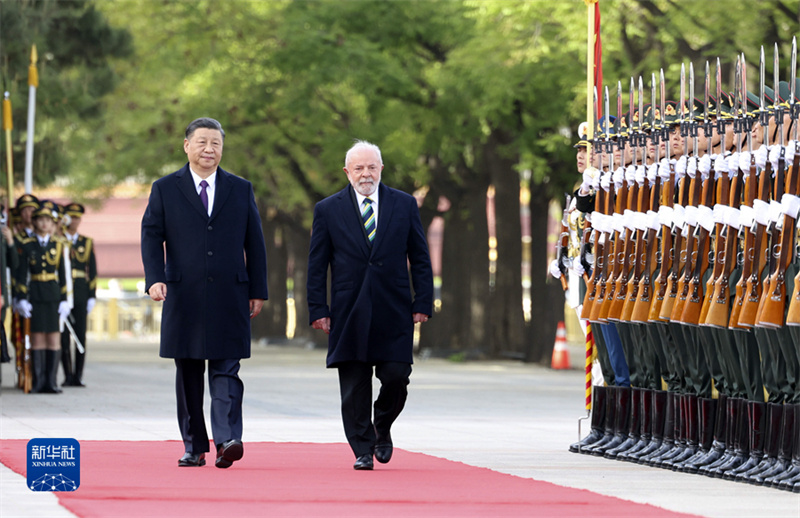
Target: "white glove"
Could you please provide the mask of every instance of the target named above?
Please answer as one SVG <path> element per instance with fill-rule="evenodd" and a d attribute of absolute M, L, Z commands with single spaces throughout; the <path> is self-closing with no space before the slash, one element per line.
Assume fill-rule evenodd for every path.
<path fill-rule="evenodd" d="M 624 168 L 620 167 L 615 171 L 613 173 L 612 178 L 614 185 L 616 189 L 620 189 L 624 182 Z"/>
<path fill-rule="evenodd" d="M 698 165 L 697 164 L 698 169 L 701 173 L 703 178 L 707 178 L 710 172 L 711 168 L 711 156 L 707 154 L 700 158 Z"/>
<path fill-rule="evenodd" d="M 778 164 L 782 147 L 778 144 L 775 144 L 769 147 L 769 154 L 768 158 L 772 165 L 773 170 L 778 170 Z"/>
<path fill-rule="evenodd" d="M 696 159 L 692 159 L 687 161 L 686 173 L 691 179 L 695 178 L 697 171 L 697 161 Z"/>
<path fill-rule="evenodd" d="M 625 170 L 625 180 L 626 182 L 629 186 L 633 184 L 636 180 L 636 169 L 633 165 L 629 165 Z"/>
<path fill-rule="evenodd" d="M 549 266 L 549 271 L 550 275 L 559 280 L 561 276 L 561 272 L 559 268 L 558 259 L 553 259 L 555 260 L 552 260 Z"/>
<path fill-rule="evenodd" d="M 714 161 L 714 167 L 715 171 L 719 174 L 725 173 L 729 173 L 728 163 L 725 157 L 721 155 L 717 155 Z"/>
<path fill-rule="evenodd" d="M 635 180 L 638 185 L 642 186 L 647 176 L 647 174 L 645 166 L 640 165 L 636 167 L 635 174 Z"/>
<path fill-rule="evenodd" d="M 87 302 L 87 313 L 90 313 L 95 306 L 96 302 L 96 300 L 93 296 L 92 298 L 89 298 Z"/>
<path fill-rule="evenodd" d="M 654 185 L 658 174 L 659 164 L 653 163 L 648 166 L 646 175 L 647 179 L 651 185 Z"/>
<path fill-rule="evenodd" d="M 675 164 L 676 179 L 682 178 L 686 174 L 687 158 L 685 155 L 682 155 Z"/>
<path fill-rule="evenodd" d="M 734 152 L 726 158 L 727 167 L 730 174 L 734 174 L 738 173 L 740 164 L 740 153 Z"/>
<path fill-rule="evenodd" d="M 58 311 L 59 315 L 62 320 L 66 320 L 71 312 L 71 308 L 68 301 L 61 301 L 59 305 Z"/>
<path fill-rule="evenodd" d="M 572 269 L 578 276 L 582 276 L 585 272 L 585 270 L 583 266 L 580 261 L 574 261 L 573 264 Z"/>
<path fill-rule="evenodd" d="M 739 153 L 739 163 L 738 165 L 740 170 L 744 172 L 745 175 L 749 175 L 750 171 L 751 153 L 746 151 L 742 151 L 744 152 Z"/>
<path fill-rule="evenodd" d="M 612 174 L 610 172 L 606 172 L 606 173 L 602 175 L 600 182 L 601 187 L 605 191 L 609 191 L 610 187 L 610 183 Z"/>
<path fill-rule="evenodd" d="M 755 159 L 757 167 L 763 170 L 766 166 L 766 164 L 768 157 L 768 148 L 763 144 L 755 153 Z"/>
<path fill-rule="evenodd" d="M 792 163 L 794 159 L 795 149 L 796 142 L 793 140 L 787 143 L 785 154 L 785 158 L 787 165 L 788 169 L 788 165 Z"/>
<path fill-rule="evenodd" d="M 18 314 L 24 318 L 30 318 L 32 313 L 32 306 L 30 302 L 26 299 L 21 299 L 17 305 Z"/>
<path fill-rule="evenodd" d="M 670 177 L 671 171 L 671 166 L 669 160 L 664 157 L 659 164 L 659 175 L 663 181 L 668 181 Z"/>

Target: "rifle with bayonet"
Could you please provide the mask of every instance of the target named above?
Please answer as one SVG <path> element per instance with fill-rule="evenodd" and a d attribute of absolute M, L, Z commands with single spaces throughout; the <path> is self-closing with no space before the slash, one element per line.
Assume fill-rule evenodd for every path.
<path fill-rule="evenodd" d="M 569 216 L 570 206 L 572 199 L 570 195 L 566 194 L 565 204 L 562 216 L 561 225 L 561 229 L 557 259 L 557 263 L 560 274 L 559 280 L 564 291 L 567 291 L 569 284 L 567 277 L 568 273 L 567 269 L 569 242 Z"/>
<path fill-rule="evenodd" d="M 745 252 L 753 255 L 753 268 L 745 284 L 745 295 L 743 299 L 738 322 L 739 326 L 749 328 L 754 327 L 760 302 L 761 289 L 761 277 L 767 262 L 766 258 L 768 241 L 765 236 L 769 222 L 770 183 L 772 175 L 772 163 L 767 159 L 764 169 L 760 174 L 757 198 L 753 202 L 753 206 L 755 215 L 753 248 Z M 766 107 L 765 101 L 764 64 L 764 54 L 762 46 L 760 65 L 760 83 L 761 87 L 759 98 L 760 103 L 759 114 L 763 136 L 763 146 L 768 149 L 769 143 L 769 120 L 770 114 Z M 755 161 L 754 156 L 750 160 Z"/>
<path fill-rule="evenodd" d="M 597 188 L 595 195 L 594 211 L 590 218 L 586 217 L 581 247 L 581 263 L 584 267 L 584 279 L 586 283 L 586 289 L 580 315 L 580 319 L 589 319 L 596 298 L 599 278 L 604 260 L 603 255 L 603 242 L 601 242 L 601 233 L 597 225 L 601 223 L 602 211 L 605 207 L 605 198 L 603 188 Z M 587 167 L 593 167 L 594 161 L 594 154 L 598 152 L 599 138 L 599 133 L 593 130 L 587 149 Z M 593 237 L 593 247 L 594 260 L 590 269 L 588 253 L 590 233 Z M 598 93 L 596 87 L 593 91 L 593 113 L 597 114 Z M 602 175 L 602 163 L 599 169 L 597 175 Z M 592 229 L 587 227 L 591 221 Z M 589 127 L 590 132 L 594 126 L 594 124 Z M 592 274 L 586 274 L 589 270 Z"/>

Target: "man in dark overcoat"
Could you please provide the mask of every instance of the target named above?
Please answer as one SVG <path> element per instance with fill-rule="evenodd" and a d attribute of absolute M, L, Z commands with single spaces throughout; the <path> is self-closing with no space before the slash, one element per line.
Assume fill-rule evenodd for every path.
<path fill-rule="evenodd" d="M 212 435 L 217 449 L 215 465 L 224 469 L 243 457 L 242 430 L 242 410 L 243 384 L 238 375 L 241 359 L 250 357 L 251 334 L 250 319 L 259 313 L 267 296 L 267 261 L 261 223 L 251 183 L 220 168 L 225 133 L 218 121 L 202 117 L 190 123 L 185 132 L 184 149 L 189 161 L 183 168 L 154 182 L 142 223 L 141 245 L 145 276 L 145 290 L 154 301 L 164 301 L 161 330 L 160 356 L 174 359 L 176 366 L 176 388 L 179 424 L 186 452 L 179 462 L 179 466 L 203 466 L 210 447 L 203 412 L 204 374 L 207 359 L 211 412 Z"/>
<path fill-rule="evenodd" d="M 310 247 L 307 288 L 310 322 L 313 327 L 329 333 L 327 367 L 338 368 L 345 434 L 356 458 L 355 469 L 373 469 L 373 457 L 384 464 L 391 459 L 393 445 L 389 429 L 405 405 L 412 362 L 414 324 L 426 321 L 432 314 L 433 287 L 430 257 L 416 199 L 408 194 L 388 187 L 380 183 L 383 166 L 379 147 L 359 140 L 347 153 L 344 170 L 350 182 L 344 189 L 318 203 L 315 207 Z M 372 417 L 372 369 L 381 383 L 380 393 L 374 403 L 374 424 Z M 327 295 L 328 269 L 331 274 L 330 306 Z"/>

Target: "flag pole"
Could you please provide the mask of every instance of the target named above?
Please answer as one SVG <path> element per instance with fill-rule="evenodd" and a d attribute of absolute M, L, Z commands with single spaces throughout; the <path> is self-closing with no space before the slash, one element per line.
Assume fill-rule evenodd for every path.
<path fill-rule="evenodd" d="M 32 193 L 32 178 L 33 174 L 32 170 L 33 162 L 34 135 L 35 123 L 36 99 L 36 93 L 38 86 L 38 75 L 37 64 L 38 58 L 36 44 L 32 44 L 30 64 L 28 74 L 29 94 L 27 128 L 27 136 L 25 162 L 24 177 L 24 183 L 25 193 Z"/>
<path fill-rule="evenodd" d="M 14 183 L 13 174 L 13 165 L 12 144 L 11 133 L 13 128 L 12 117 L 12 109 L 9 92 L 5 91 L 3 102 L 3 129 L 5 133 L 6 140 L 7 176 L 8 185 L 7 196 L 8 198 L 7 207 L 12 207 L 14 196 L 13 187 Z"/>

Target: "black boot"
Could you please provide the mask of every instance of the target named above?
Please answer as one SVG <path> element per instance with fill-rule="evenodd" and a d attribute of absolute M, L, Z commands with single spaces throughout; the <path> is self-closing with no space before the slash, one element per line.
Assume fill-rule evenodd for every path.
<path fill-rule="evenodd" d="M 677 394 L 672 392 L 668 392 L 664 409 L 664 419 L 663 434 L 660 446 L 645 455 L 640 456 L 636 462 L 650 466 L 652 461 L 673 448 L 675 443 L 675 408 L 677 404 Z"/>
<path fill-rule="evenodd" d="M 780 477 L 790 468 L 792 453 L 792 445 L 794 441 L 793 432 L 795 417 L 798 405 L 784 404 L 782 417 L 780 437 L 776 462 L 770 469 L 752 478 L 755 485 L 762 485 L 771 486 L 773 480 Z"/>
<path fill-rule="evenodd" d="M 655 391 L 647 389 L 641 389 L 640 410 L 640 421 L 639 440 L 630 448 L 617 454 L 617 460 L 622 460 L 627 461 L 634 455 L 643 450 L 649 445 L 653 435 L 653 407 L 652 403 L 655 397 Z"/>
<path fill-rule="evenodd" d="M 800 481 L 800 436 L 800 411 L 798 411 L 798 405 L 789 405 L 795 407 L 795 416 L 793 428 L 793 432 L 792 457 L 787 471 L 779 478 L 775 479 L 772 487 L 791 491 L 795 483 Z"/>
<path fill-rule="evenodd" d="M 57 350 L 48 350 L 45 351 L 46 364 L 45 383 L 42 392 L 56 394 L 62 392 L 58 384 L 59 358 L 61 355 L 61 351 Z"/>
<path fill-rule="evenodd" d="M 669 468 L 675 471 L 686 461 L 691 458 L 697 453 L 699 445 L 699 408 L 698 397 L 695 395 L 687 395 L 685 398 L 685 413 L 686 419 L 684 423 L 684 427 L 686 440 L 686 446 L 679 455 L 671 459 L 666 460 L 663 467 Z"/>
<path fill-rule="evenodd" d="M 82 376 L 84 368 L 85 360 L 85 352 L 76 351 L 75 364 L 75 369 L 73 373 L 73 382 L 72 386 L 85 387 L 85 385 L 82 381 Z"/>
<path fill-rule="evenodd" d="M 674 422 L 674 443 L 671 449 L 663 452 L 658 456 L 653 458 L 650 465 L 656 467 L 665 467 L 664 462 L 677 456 L 682 452 L 686 445 L 686 431 L 685 427 L 686 423 L 685 404 L 686 398 L 686 394 L 680 394 L 675 397 Z"/>
<path fill-rule="evenodd" d="M 716 468 L 710 471 L 710 476 L 717 478 L 722 478 L 726 472 L 734 469 L 746 461 L 749 454 L 749 433 L 747 411 L 748 400 L 737 400 L 735 403 L 735 411 L 736 413 L 733 438 L 733 451 L 726 461 Z"/>
<path fill-rule="evenodd" d="M 592 393 L 591 422 L 591 429 L 589 434 L 583 439 L 569 446 L 569 452 L 578 453 L 585 447 L 601 440 L 604 434 L 604 423 L 606 399 L 608 388 L 600 386 L 592 386 Z"/>
<path fill-rule="evenodd" d="M 46 383 L 47 374 L 46 373 L 46 350 L 31 350 L 31 357 L 33 380 L 31 387 L 31 393 L 43 393 Z"/>
<path fill-rule="evenodd" d="M 631 391 L 631 387 L 618 387 L 616 394 L 617 398 L 616 403 L 614 429 L 614 436 L 612 440 L 602 445 L 592 448 L 591 455 L 599 456 L 603 456 L 606 451 L 615 448 L 627 439 L 629 416 L 630 418 Z"/>
<path fill-rule="evenodd" d="M 716 405 L 715 415 L 713 419 L 713 438 L 708 453 L 692 462 L 685 465 L 683 471 L 689 473 L 697 473 L 700 468 L 712 465 L 716 462 L 724 455 L 725 449 L 726 430 L 729 398 L 721 393 Z"/>
<path fill-rule="evenodd" d="M 660 448 L 663 442 L 667 407 L 668 393 L 664 391 L 655 391 L 652 395 L 652 415 L 651 438 L 647 446 L 637 452 L 627 452 L 623 458 L 632 462 L 639 462 L 639 460 L 651 454 Z"/>
<path fill-rule="evenodd" d="M 736 468 L 725 473 L 723 477 L 726 480 L 735 480 L 737 476 L 745 473 L 754 468 L 760 463 L 764 456 L 764 448 L 766 435 L 765 430 L 765 421 L 766 417 L 765 408 L 765 402 L 750 401 L 747 408 L 748 412 L 749 444 L 750 455 L 747 460 Z"/>
<path fill-rule="evenodd" d="M 716 416 L 717 400 L 709 398 L 698 398 L 698 435 L 697 448 L 695 454 L 682 462 L 676 464 L 675 469 L 681 472 L 686 472 L 688 467 L 694 465 L 709 454 L 712 444 L 714 434 L 715 424 L 714 420 Z"/>
<path fill-rule="evenodd" d="M 630 411 L 628 423 L 628 431 L 627 438 L 620 444 L 614 448 L 607 450 L 604 454 L 605 458 L 615 459 L 621 453 L 633 448 L 640 441 L 642 398 L 644 393 L 644 389 L 632 388 L 631 392 Z"/>
<path fill-rule="evenodd" d="M 74 383 L 73 375 L 70 340 L 68 333 L 61 333 L 61 361 L 65 377 L 64 386 L 70 386 Z"/>
<path fill-rule="evenodd" d="M 616 394 L 622 387 L 613 386 L 609 386 L 605 398 L 605 407 L 603 428 L 603 436 L 600 440 L 581 448 L 579 453 L 590 454 L 594 448 L 602 446 L 612 441 L 614 437 L 614 426 L 616 411 Z"/>
<path fill-rule="evenodd" d="M 783 404 L 766 403 L 766 411 L 764 456 L 757 466 L 744 473 L 738 474 L 735 481 L 744 481 L 750 483 L 754 483 L 754 477 L 766 472 L 776 463 L 780 441 L 780 437 L 783 408 Z"/>

